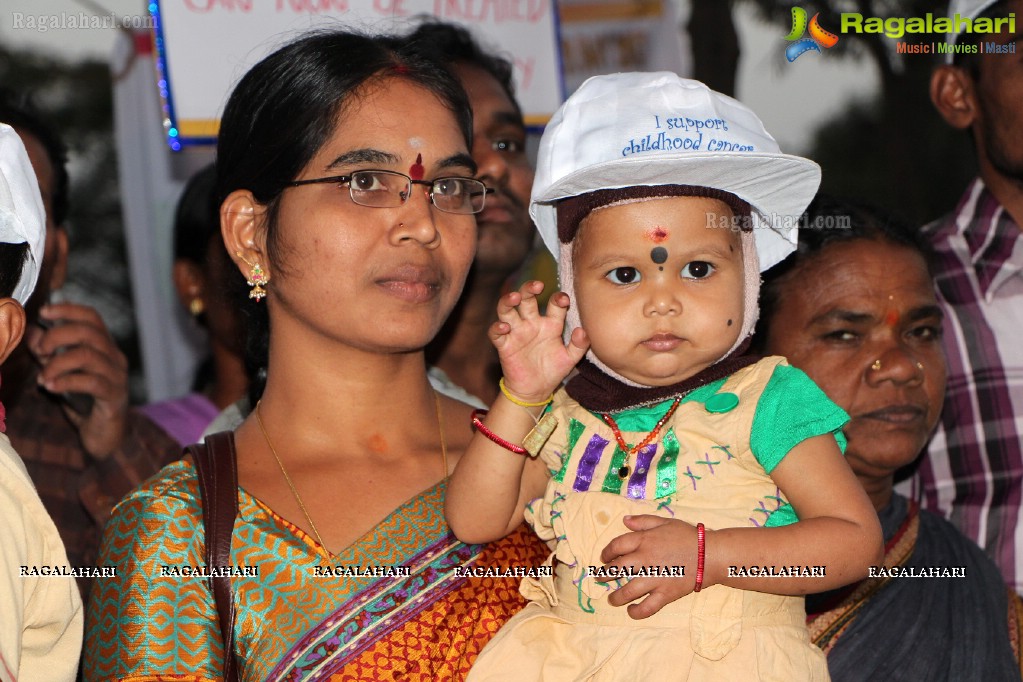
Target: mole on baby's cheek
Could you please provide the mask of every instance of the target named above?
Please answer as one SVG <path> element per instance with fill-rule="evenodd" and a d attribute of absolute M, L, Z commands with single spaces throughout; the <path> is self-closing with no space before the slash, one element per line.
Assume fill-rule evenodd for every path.
<path fill-rule="evenodd" d="M 661 265 L 666 262 L 668 255 L 667 250 L 663 247 L 658 246 L 651 250 L 650 257 L 655 264 Z"/>

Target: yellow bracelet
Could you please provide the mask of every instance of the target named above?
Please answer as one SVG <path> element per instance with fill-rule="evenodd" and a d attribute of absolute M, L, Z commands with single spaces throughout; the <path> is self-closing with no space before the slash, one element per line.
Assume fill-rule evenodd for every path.
<path fill-rule="evenodd" d="M 513 395 L 506 387 L 503 376 L 499 381 L 500 392 L 510 401 L 516 405 L 526 408 L 543 407 L 549 404 L 553 398 L 553 394 L 543 401 L 534 403 L 526 402 Z"/>

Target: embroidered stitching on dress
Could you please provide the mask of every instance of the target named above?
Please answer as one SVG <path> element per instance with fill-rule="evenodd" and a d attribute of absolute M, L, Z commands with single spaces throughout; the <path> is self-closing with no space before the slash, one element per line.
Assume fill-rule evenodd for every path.
<path fill-rule="evenodd" d="M 691 468 L 687 465 L 684 475 L 688 477 L 692 480 L 693 488 L 695 492 L 697 488 L 696 481 L 701 479 L 702 477 L 694 474 L 691 472 Z"/>
<path fill-rule="evenodd" d="M 727 456 L 728 460 L 734 459 L 736 457 L 729 450 L 730 446 L 724 445 L 725 446 L 719 445 L 715 445 L 710 449 L 715 449 L 723 451 Z"/>
<path fill-rule="evenodd" d="M 775 501 L 774 509 L 768 509 L 762 500 L 759 504 L 760 508 L 752 510 L 756 513 L 759 512 L 766 514 L 763 525 L 766 525 L 773 514 L 781 509 L 788 504 L 781 495 L 780 488 L 776 488 L 776 495 L 766 495 L 763 499 Z M 749 519 L 754 526 L 759 527 L 762 525 L 753 518 L 749 516 Z"/>
<path fill-rule="evenodd" d="M 583 596 L 582 585 L 582 581 L 581 577 L 577 583 L 575 580 L 577 587 L 577 597 L 580 608 L 585 612 L 590 613 L 594 613 L 595 609 L 592 605 L 592 600 L 588 597 L 586 597 L 587 604 L 584 606 L 582 602 Z"/>
<path fill-rule="evenodd" d="M 713 467 L 714 465 L 718 465 L 722 462 L 718 461 L 710 461 L 709 458 L 709 453 L 705 453 L 705 455 L 708 459 L 706 460 L 696 460 L 696 464 L 703 464 L 709 468 L 711 476 L 715 474 Z"/>
<path fill-rule="evenodd" d="M 749 519 L 754 526 L 759 527 L 766 524 L 772 515 L 782 507 L 782 499 L 780 496 L 780 489 L 776 488 L 777 495 L 773 495 L 765 496 L 765 499 L 775 500 L 776 504 L 775 509 L 768 509 L 762 500 L 758 504 L 759 506 L 752 511 L 755 513 L 763 513 L 765 516 L 762 523 L 758 523 L 753 517 L 749 517 Z"/>

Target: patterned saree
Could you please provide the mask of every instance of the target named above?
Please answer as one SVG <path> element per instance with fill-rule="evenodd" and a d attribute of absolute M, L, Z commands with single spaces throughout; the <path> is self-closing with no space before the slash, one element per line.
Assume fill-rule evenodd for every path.
<path fill-rule="evenodd" d="M 549 552 L 525 526 L 503 540 L 486 546 L 461 544 L 450 534 L 442 514 L 445 485 L 443 481 L 405 503 L 344 552 L 328 559 L 311 538 L 242 490 L 232 543 L 233 590 L 236 608 L 235 645 L 243 681 L 382 680 L 461 680 L 486 642 L 525 603 L 518 591 L 519 577 L 467 577 L 465 568 L 502 567 L 540 567 Z M 96 581 L 88 611 L 83 673 L 86 680 L 177 680 L 195 682 L 218 679 L 224 656 L 214 603 L 205 578 L 187 574 L 201 568 L 204 542 L 195 471 L 186 460 L 169 466 L 122 501 L 115 509 L 105 533 L 100 565 L 117 567 L 117 576 Z"/>
<path fill-rule="evenodd" d="M 1007 588 L 998 569 L 982 550 L 946 521 L 896 494 L 879 515 L 886 543 L 883 573 L 834 592 L 807 596 L 808 626 L 812 640 L 826 652 L 832 682 L 866 682 L 876 680 L 1020 680 L 1021 616 L 1023 605 L 1018 595 Z"/>

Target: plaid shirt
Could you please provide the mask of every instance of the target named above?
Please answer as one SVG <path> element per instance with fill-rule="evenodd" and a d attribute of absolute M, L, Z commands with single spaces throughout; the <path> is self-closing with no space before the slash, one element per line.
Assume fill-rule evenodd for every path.
<path fill-rule="evenodd" d="M 140 413 L 129 412 L 124 442 L 120 448 L 103 461 L 96 461 L 83 450 L 77 432 L 65 415 L 59 401 L 37 390 L 34 375 L 26 384 L 27 390 L 8 406 L 6 434 L 21 457 L 45 507 L 58 529 L 71 566 L 94 566 L 97 560 L 103 527 L 114 505 L 125 495 L 168 463 L 180 458 L 183 450 L 178 443 Z M 84 602 L 92 579 L 80 578 L 79 582 Z"/>
<path fill-rule="evenodd" d="M 924 228 L 937 252 L 936 285 L 944 314 L 944 345 L 949 367 L 947 391 L 941 421 L 913 480 L 912 492 L 927 508 L 943 513 L 955 526 L 985 549 L 998 565 L 1007 583 L 1023 593 L 1023 526 L 1023 443 L 1023 232 L 978 177 L 967 190 L 954 213 Z"/>

